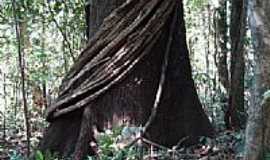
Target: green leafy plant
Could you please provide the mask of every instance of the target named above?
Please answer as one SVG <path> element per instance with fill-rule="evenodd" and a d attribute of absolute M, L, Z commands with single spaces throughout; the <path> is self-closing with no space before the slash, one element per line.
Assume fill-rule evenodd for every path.
<path fill-rule="evenodd" d="M 38 150 L 35 155 L 35 159 L 38 160 L 45 160 L 44 156 L 41 151 Z"/>
<path fill-rule="evenodd" d="M 14 152 L 13 150 L 9 156 L 10 160 L 25 160 L 25 159 L 21 154 L 14 150 Z"/>

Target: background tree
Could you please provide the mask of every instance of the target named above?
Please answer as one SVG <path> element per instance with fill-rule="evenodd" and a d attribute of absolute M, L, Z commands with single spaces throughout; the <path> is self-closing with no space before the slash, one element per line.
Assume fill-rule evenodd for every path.
<path fill-rule="evenodd" d="M 247 10 L 246 1 L 242 0 L 235 0 L 230 2 L 232 3 L 231 10 L 230 36 L 231 48 L 231 53 L 230 76 L 230 83 L 231 81 L 229 92 L 229 103 L 228 108 L 225 115 L 225 122 L 228 129 L 235 129 L 244 128 L 245 120 L 244 94 L 244 90 L 245 58 L 245 43 L 247 13 L 246 10 Z"/>
<path fill-rule="evenodd" d="M 249 7 L 250 11 L 249 20 L 249 24 L 252 34 L 252 40 L 256 59 L 255 82 L 255 86 L 254 101 L 252 105 L 249 109 L 249 117 L 246 132 L 246 159 L 251 160 L 256 160 L 263 159 L 269 152 L 269 132 L 270 134 L 268 123 L 269 125 L 269 110 L 270 102 L 269 104 L 270 74 L 270 68 L 269 63 L 270 59 L 269 34 L 270 36 L 269 23 L 269 19 L 267 16 L 270 14 L 269 1 L 263 0 L 258 0 L 254 1 L 249 1 Z"/>
<path fill-rule="evenodd" d="M 228 16 L 227 5 L 228 4 L 227 0 L 221 0 L 219 1 L 220 5 L 216 12 L 215 22 L 216 24 L 216 41 L 217 45 L 218 55 L 215 55 L 217 59 L 217 67 L 219 75 L 219 79 L 223 86 L 226 90 L 228 93 L 230 84 L 228 73 L 229 74 L 227 61 L 228 59 L 228 50 L 227 46 L 228 42 L 228 34 L 227 36 L 228 31 L 228 27 L 227 20 Z"/>
<path fill-rule="evenodd" d="M 13 0 L 12 3 L 14 18 L 16 31 L 16 35 L 18 48 L 18 57 L 21 81 L 21 86 L 23 102 L 23 106 L 25 122 L 26 133 L 27 143 L 27 156 L 31 155 L 30 154 L 30 145 L 31 129 L 29 121 L 28 105 L 27 101 L 25 77 L 25 53 L 29 44 L 27 44 L 27 42 L 29 43 L 28 34 L 27 36 L 26 26 L 27 22 L 25 19 L 25 17 L 21 18 L 24 20 L 20 23 L 18 20 L 17 13 L 16 15 L 17 6 L 15 1 Z"/>

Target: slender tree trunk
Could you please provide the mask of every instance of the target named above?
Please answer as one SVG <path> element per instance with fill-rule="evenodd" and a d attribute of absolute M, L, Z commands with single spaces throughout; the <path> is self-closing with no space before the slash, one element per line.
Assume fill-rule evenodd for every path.
<path fill-rule="evenodd" d="M 15 81 L 15 84 L 13 88 L 13 96 L 15 99 L 14 100 L 15 102 L 13 108 L 14 106 L 14 113 L 13 111 L 14 115 L 14 126 L 18 126 L 15 124 L 17 124 L 16 120 L 17 118 L 17 114 L 18 110 L 17 112 L 17 106 L 19 106 L 18 103 L 19 105 L 18 100 L 18 83 L 19 82 Z"/>
<path fill-rule="evenodd" d="M 245 50 L 244 43 L 246 32 L 246 23 L 247 17 L 246 0 L 232 0 L 231 15 L 230 33 L 231 43 L 231 58 L 230 79 L 231 85 L 230 83 L 229 98 L 229 105 L 225 115 L 225 121 L 227 129 L 237 129 L 244 128 L 246 120 L 244 102 L 244 82 L 245 60 Z"/>
<path fill-rule="evenodd" d="M 215 44 L 216 42 L 218 47 L 217 62 L 217 67 L 219 75 L 219 80 L 223 86 L 226 90 L 228 93 L 229 87 L 229 81 L 228 70 L 227 57 L 228 51 L 227 47 L 228 39 L 227 33 L 228 29 L 227 20 L 227 0 L 220 0 L 220 6 L 217 11 L 216 14 L 216 30 L 217 38 Z"/>
<path fill-rule="evenodd" d="M 222 105 L 221 108 L 226 115 L 226 111 L 228 108 L 229 91 L 230 83 L 228 67 L 227 58 L 228 60 L 228 50 L 227 46 L 228 42 L 228 35 L 227 37 L 228 29 L 227 19 L 228 15 L 227 8 L 228 0 L 219 0 L 219 6 L 215 12 L 214 22 L 215 28 L 215 41 L 214 39 L 215 47 L 215 56 L 214 54 L 215 63 L 218 73 L 217 75 L 219 83 L 222 84 L 217 86 L 217 91 L 219 95 L 221 95 L 219 99 Z M 227 121 L 226 117 L 225 115 L 224 119 L 225 123 Z"/>
<path fill-rule="evenodd" d="M 206 24 L 205 28 L 206 26 L 204 34 L 206 42 L 204 43 L 206 43 L 205 54 L 205 63 L 206 65 L 205 72 L 209 79 L 210 79 L 210 63 L 209 59 L 210 53 L 210 44 L 211 28 L 211 15 L 210 4 L 207 4 L 207 6 L 204 17 L 204 23 Z M 208 100 L 209 95 L 210 97 L 209 93 L 209 89 L 210 89 L 209 85 L 206 85 L 205 90 L 205 101 L 207 106 L 211 104 L 209 102 Z"/>
<path fill-rule="evenodd" d="M 47 80 L 45 79 L 43 79 L 42 82 L 43 99 L 44 109 L 48 108 L 47 95 L 47 83 L 46 85 Z M 45 28 L 46 30 L 45 23 L 45 18 L 46 17 L 42 16 L 42 44 L 41 49 L 42 47 L 42 52 L 45 56 L 46 55 L 45 50 L 45 35 L 46 31 Z M 43 57 L 42 60 L 42 69 L 43 75 L 46 75 L 47 67 L 47 57 Z M 45 8 L 45 2 L 43 2 L 44 3 L 43 7 L 43 11 Z"/>
<path fill-rule="evenodd" d="M 255 101 L 249 109 L 249 115 L 246 132 L 246 153 L 245 160 L 259 160 L 264 159 L 264 155 L 270 152 L 270 116 L 269 118 L 270 112 L 269 110 L 270 106 L 270 100 L 269 96 L 270 84 L 270 47 L 269 43 L 270 39 L 270 22 L 269 18 L 270 10 L 270 1 L 266 0 L 249 0 L 249 25 L 251 30 L 252 36 L 252 40 L 255 53 L 255 60 L 256 64 L 255 75 L 255 90 L 254 97 Z"/>
<path fill-rule="evenodd" d="M 7 100 L 6 96 L 7 98 L 6 85 L 6 75 L 4 72 L 3 77 L 3 92 L 4 96 L 3 94 L 4 98 L 4 105 L 3 120 L 3 134 L 4 132 L 3 137 L 3 139 L 6 140 L 6 116 L 7 110 L 6 112 L 7 108 Z"/>
<path fill-rule="evenodd" d="M 21 77 L 21 86 L 23 102 L 23 106 L 25 122 L 26 131 L 27 145 L 27 154 L 29 157 L 30 153 L 30 139 L 31 135 L 30 128 L 29 117 L 28 110 L 27 101 L 25 89 L 25 63 L 24 59 L 25 59 L 24 55 L 22 52 L 22 46 L 21 42 L 26 42 L 22 39 L 26 39 L 22 36 L 24 36 L 22 30 L 26 29 L 25 28 L 21 28 L 22 26 L 22 24 L 18 22 L 17 15 L 17 8 L 15 0 L 13 0 L 12 3 L 13 7 L 13 11 L 15 24 L 16 34 L 18 49 L 18 56 L 19 66 Z"/>

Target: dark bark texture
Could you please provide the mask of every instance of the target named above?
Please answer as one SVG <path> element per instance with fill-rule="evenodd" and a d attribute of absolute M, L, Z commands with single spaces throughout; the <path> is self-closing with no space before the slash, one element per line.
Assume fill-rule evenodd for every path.
<path fill-rule="evenodd" d="M 62 155 L 67 155 L 74 154 L 75 159 L 81 159 L 90 151 L 89 142 L 94 140 L 93 127 L 96 127 L 100 132 L 105 128 L 110 128 L 114 126 L 123 124 L 127 121 L 132 124 L 137 125 L 145 125 L 150 116 L 159 82 L 164 54 L 166 51 L 166 44 L 169 39 L 170 25 L 173 19 L 172 12 L 177 11 L 176 27 L 173 31 L 172 42 L 170 50 L 166 76 L 160 103 L 157 109 L 157 113 L 152 124 L 147 128 L 145 136 L 155 142 L 170 147 L 178 143 L 180 139 L 189 136 L 187 143 L 195 142 L 195 137 L 202 136 L 212 136 L 214 132 L 203 110 L 197 95 L 191 73 L 191 68 L 186 44 L 185 29 L 185 25 L 183 17 L 183 10 L 182 1 L 178 0 L 177 1 L 171 0 L 166 1 L 154 0 L 132 0 L 131 2 L 151 5 L 158 2 L 150 14 L 159 14 L 152 12 L 158 8 L 161 8 L 167 5 L 172 7 L 165 10 L 164 15 L 171 11 L 167 18 L 163 18 L 166 20 L 158 32 L 153 31 L 145 33 L 141 36 L 149 35 L 156 33 L 155 37 L 143 50 L 148 50 L 147 54 L 142 58 L 126 76 L 99 96 L 90 101 L 87 105 L 83 106 L 64 114 L 62 109 L 74 105 L 74 101 L 80 99 L 81 97 L 65 103 L 59 103 L 69 96 L 69 91 L 63 91 L 54 105 L 48 108 L 58 107 L 59 110 L 48 109 L 48 119 L 51 123 L 41 144 L 42 151 L 49 150 L 58 152 Z M 91 7 L 90 12 L 89 34 L 91 38 L 94 35 L 101 26 L 102 20 L 115 8 L 121 4 L 124 0 L 93 0 L 90 4 Z M 67 84 L 72 78 L 70 73 L 65 79 L 63 84 Z M 77 85 L 73 85 L 73 88 L 84 87 L 79 85 L 85 82 L 80 79 Z M 83 53 L 76 62 L 84 62 L 83 57 L 87 54 Z M 162 25 L 162 21 L 156 23 L 156 28 Z M 108 11 L 104 12 L 108 6 Z M 146 24 L 141 24 L 139 28 Z M 87 77 L 92 75 L 88 73 Z M 140 47 L 144 47 L 143 43 Z M 131 7 L 136 9 L 136 6 Z"/>
<path fill-rule="evenodd" d="M 267 159 L 270 149 L 270 125 L 270 91 L 270 51 L 270 20 L 269 16 L 270 12 L 270 1 L 266 0 L 249 0 L 249 24 L 252 35 L 252 41 L 254 49 L 255 61 L 256 62 L 255 69 L 254 101 L 248 112 L 249 114 L 247 126 L 246 131 L 246 137 L 245 160 L 256 160 Z"/>
<path fill-rule="evenodd" d="M 230 35 L 231 41 L 231 58 L 230 83 L 231 81 L 229 92 L 229 106 L 227 111 L 225 115 L 225 121 L 227 129 L 239 129 L 245 127 L 246 117 L 244 105 L 244 82 L 245 60 L 245 52 L 244 45 L 246 29 L 247 11 L 247 4 L 245 0 L 234 0 L 230 2 L 232 2 L 231 13 Z"/>
<path fill-rule="evenodd" d="M 219 79 L 221 83 L 226 90 L 227 92 L 229 89 L 229 85 L 230 85 L 228 68 L 227 59 L 228 50 L 227 48 L 228 38 L 227 33 L 228 29 L 227 20 L 227 0 L 220 0 L 220 6 L 217 11 L 217 16 L 216 20 L 217 26 L 217 43 L 220 50 L 220 52 L 218 52 L 217 59 L 217 67 L 219 75 Z"/>

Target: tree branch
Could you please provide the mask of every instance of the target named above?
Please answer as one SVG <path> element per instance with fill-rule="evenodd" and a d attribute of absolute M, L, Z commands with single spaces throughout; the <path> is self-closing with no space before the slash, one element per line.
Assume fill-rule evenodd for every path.
<path fill-rule="evenodd" d="M 56 26 L 60 32 L 62 36 L 64 39 L 64 40 L 67 44 L 70 54 L 70 55 L 72 58 L 72 59 L 74 63 L 76 59 L 74 55 L 73 56 L 73 51 L 71 47 L 71 45 L 68 39 L 66 34 L 64 32 L 55 18 L 55 15 L 49 3 L 48 4 L 49 11 L 52 16 L 52 19 Z"/>

